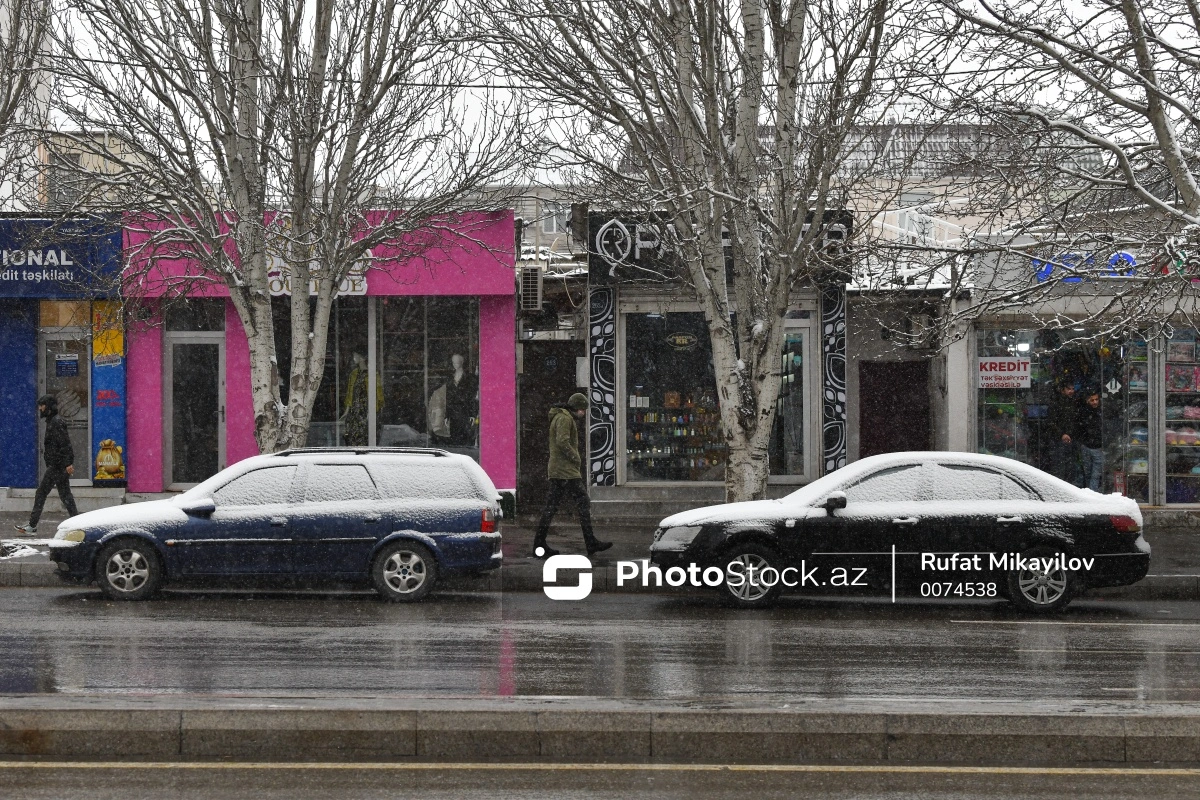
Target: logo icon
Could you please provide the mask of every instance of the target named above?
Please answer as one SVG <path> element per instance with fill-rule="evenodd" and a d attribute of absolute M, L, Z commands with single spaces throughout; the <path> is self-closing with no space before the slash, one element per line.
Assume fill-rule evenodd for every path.
<path fill-rule="evenodd" d="M 585 556 L 577 554 L 559 554 L 547 558 L 543 566 L 543 575 L 544 591 L 547 597 L 554 600 L 582 600 L 591 594 L 592 586 L 591 561 Z M 577 570 L 581 570 L 578 578 L 579 582 L 577 586 L 565 586 L 549 585 L 557 582 L 557 573 L 561 570 Z"/>

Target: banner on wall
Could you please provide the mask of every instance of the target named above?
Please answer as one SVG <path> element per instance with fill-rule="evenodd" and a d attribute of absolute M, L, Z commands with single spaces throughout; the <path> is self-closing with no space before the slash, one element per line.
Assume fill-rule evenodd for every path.
<path fill-rule="evenodd" d="M 124 358 L 124 332 L 120 302 L 98 301 L 92 304 L 92 445 L 91 467 L 93 484 L 97 486 L 126 486 L 126 403 L 125 399 L 126 369 Z"/>
<path fill-rule="evenodd" d="M 32 218 L 0 218 L 0 297 L 63 298 L 115 295 L 121 268 L 121 229 L 119 225 L 100 219 L 77 219 L 55 220 Z"/>
<path fill-rule="evenodd" d="M 978 362 L 978 388 L 987 389 L 1022 389 L 1031 387 L 1031 359 L 1027 357 L 979 357 Z"/>

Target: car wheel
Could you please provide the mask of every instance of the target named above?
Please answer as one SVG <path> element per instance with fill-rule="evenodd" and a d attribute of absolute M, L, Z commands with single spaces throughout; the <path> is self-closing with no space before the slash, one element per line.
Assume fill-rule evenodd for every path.
<path fill-rule="evenodd" d="M 103 595 L 114 600 L 142 600 L 156 593 L 163 582 L 163 569 L 157 553 L 152 545 L 146 542 L 133 539 L 124 539 L 109 543 L 101 549 L 96 561 L 96 578 Z"/>
<path fill-rule="evenodd" d="M 1008 576 L 1008 598 L 1015 605 L 1023 610 L 1039 613 L 1052 613 L 1062 609 L 1071 601 L 1073 577 L 1071 572 L 1063 568 L 1052 568 L 1048 570 L 1038 569 L 1012 570 Z M 1061 551 L 1053 547 L 1045 546 L 1032 548 L 1020 554 L 1022 558 L 1033 558 L 1048 559 L 1063 555 Z"/>
<path fill-rule="evenodd" d="M 396 602 L 414 602 L 422 599 L 429 594 L 438 578 L 438 567 L 436 559 L 427 547 L 416 542 L 400 541 L 386 546 L 377 554 L 372 567 L 372 576 L 375 588 L 384 599 Z"/>
<path fill-rule="evenodd" d="M 727 551 L 719 567 L 727 571 L 727 565 L 737 562 L 741 564 L 742 583 L 736 586 L 732 584 L 727 576 L 724 586 L 724 596 L 729 603 L 739 608 L 764 608 L 773 604 L 782 592 L 783 586 L 779 579 L 782 559 L 777 552 L 766 546 L 754 543 L 744 543 L 735 545 Z M 757 580 L 752 582 L 749 577 L 752 573 L 756 578 L 767 568 L 774 570 L 775 582 L 769 586 Z"/>

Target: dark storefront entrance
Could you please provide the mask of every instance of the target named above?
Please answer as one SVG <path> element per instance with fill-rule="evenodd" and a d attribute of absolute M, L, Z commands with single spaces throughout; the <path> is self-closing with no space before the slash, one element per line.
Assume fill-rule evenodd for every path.
<path fill-rule="evenodd" d="M 859 420 L 859 458 L 883 453 L 931 450 L 931 415 L 929 389 L 929 362 L 923 360 L 898 362 L 861 362 L 859 366 L 859 387 L 860 407 Z"/>
<path fill-rule="evenodd" d="M 554 403 L 564 403 L 573 392 L 587 390 L 577 388 L 576 359 L 585 355 L 584 343 L 579 341 L 528 341 L 523 343 L 522 372 L 519 376 L 520 418 L 518 485 L 517 495 L 522 514 L 536 513 L 544 502 L 548 486 L 546 471 L 548 455 L 548 410 Z M 580 454 L 586 453 L 586 445 L 581 435 Z"/>

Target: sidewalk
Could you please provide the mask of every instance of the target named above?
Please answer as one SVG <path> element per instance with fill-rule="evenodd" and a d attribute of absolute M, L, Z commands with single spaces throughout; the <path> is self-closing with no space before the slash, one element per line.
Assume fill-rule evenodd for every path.
<path fill-rule="evenodd" d="M 1150 575 L 1134 586 L 1093 590 L 1086 596 L 1136 600 L 1200 600 L 1200 533 L 1147 531 L 1146 536 L 1153 549 Z M 542 591 L 542 562 L 532 556 L 533 529 L 524 518 L 502 526 L 504 568 L 478 579 L 455 581 L 452 585 L 456 591 Z M 595 531 L 599 538 L 613 542 L 613 548 L 593 557 L 593 592 L 648 590 L 617 586 L 616 561 L 647 559 L 654 529 L 653 522 L 642 526 L 599 526 Z M 60 585 L 51 563 L 42 555 L 0 560 L 0 585 L 45 586 Z M 37 537 L 22 536 L 13 527 L 28 522 L 27 516 L 12 512 L 0 512 L 0 541 L 37 545 L 37 541 L 52 536 L 62 516 L 43 516 Z M 576 522 L 561 519 L 551 527 L 548 545 L 564 553 L 586 553 L 581 532 Z"/>

